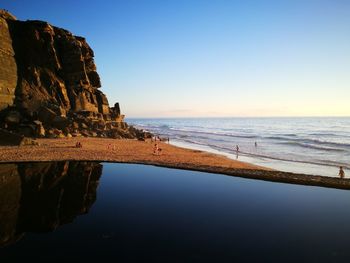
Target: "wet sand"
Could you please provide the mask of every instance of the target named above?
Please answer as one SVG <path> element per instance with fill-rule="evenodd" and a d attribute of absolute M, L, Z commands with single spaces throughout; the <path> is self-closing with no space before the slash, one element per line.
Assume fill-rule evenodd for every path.
<path fill-rule="evenodd" d="M 159 155 L 153 153 L 154 145 L 150 140 L 146 141 L 142 141 L 121 139 L 122 140 L 99 138 L 64 138 L 60 139 L 37 139 L 39 146 L 0 146 L 0 163 L 17 162 L 58 161 L 95 161 L 146 164 L 172 168 L 192 170 L 230 175 L 272 181 L 308 185 L 312 185 L 345 189 L 350 189 L 350 180 L 330 177 L 300 174 L 282 172 L 244 162 L 233 160 L 221 155 L 195 150 L 182 148 L 168 144 L 164 142 L 158 142 L 160 148 L 162 149 Z M 75 148 L 76 142 L 81 142 L 83 148 Z"/>

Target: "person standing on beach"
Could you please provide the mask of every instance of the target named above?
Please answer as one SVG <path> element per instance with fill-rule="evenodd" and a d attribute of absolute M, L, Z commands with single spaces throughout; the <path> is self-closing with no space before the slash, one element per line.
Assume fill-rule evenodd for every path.
<path fill-rule="evenodd" d="M 342 166 L 340 166 L 339 173 L 339 177 L 343 179 L 345 177 L 345 173 Z"/>
<path fill-rule="evenodd" d="M 240 146 L 236 145 L 236 153 L 240 152 L 239 151 L 239 147 Z"/>
<path fill-rule="evenodd" d="M 157 155 L 158 155 L 159 151 L 158 143 L 155 143 L 154 145 L 154 149 L 153 153 Z"/>

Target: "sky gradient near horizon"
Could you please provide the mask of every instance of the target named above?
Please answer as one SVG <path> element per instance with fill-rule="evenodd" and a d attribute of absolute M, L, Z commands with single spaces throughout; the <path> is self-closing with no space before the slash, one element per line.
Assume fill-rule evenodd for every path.
<path fill-rule="evenodd" d="M 247 1 L 169 0 L 80 1 L 0 0 L 0 7 L 8 10 L 20 20 L 45 20 L 53 25 L 67 29 L 76 35 L 84 36 L 95 53 L 95 60 L 102 83 L 102 90 L 107 96 L 111 105 L 118 101 L 127 117 L 197 117 L 248 116 L 350 116 L 350 1 L 342 0 Z"/>

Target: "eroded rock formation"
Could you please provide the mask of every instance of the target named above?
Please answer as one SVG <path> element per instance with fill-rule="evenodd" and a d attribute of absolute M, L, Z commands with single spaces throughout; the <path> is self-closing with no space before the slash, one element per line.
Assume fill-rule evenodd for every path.
<path fill-rule="evenodd" d="M 51 25 L 42 21 L 19 21 L 13 16 L 4 10 L 0 10 L 0 119 L 2 128 L 10 130 L 26 136 L 38 137 L 89 136 L 112 137 L 116 138 L 125 137 L 129 138 L 144 137 L 148 135 L 129 126 L 123 121 L 118 102 L 110 109 L 106 95 L 99 90 L 101 83 L 94 61 L 94 53 L 83 37 L 75 36 L 68 31 Z"/>
<path fill-rule="evenodd" d="M 12 40 L 9 29 L 8 22 L 15 19 L 14 17 L 2 10 L 0 10 L 0 64 L 1 62 L 0 69 L 0 110 L 5 108 L 9 105 L 13 105 L 14 100 L 15 96 L 15 90 L 17 83 L 17 67 L 16 62 L 14 57 L 15 55 L 12 44 Z"/>

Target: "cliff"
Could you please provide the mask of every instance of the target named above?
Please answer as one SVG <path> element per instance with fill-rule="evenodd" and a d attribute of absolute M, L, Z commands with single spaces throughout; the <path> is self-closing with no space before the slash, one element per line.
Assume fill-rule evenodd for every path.
<path fill-rule="evenodd" d="M 1 128 L 30 137 L 94 136 L 119 138 L 124 137 L 130 138 L 145 137 L 145 133 L 129 126 L 123 121 L 124 117 L 120 112 L 118 103 L 110 108 L 106 95 L 99 90 L 101 83 L 94 61 L 94 53 L 84 38 L 76 36 L 64 29 L 53 26 L 46 22 L 40 21 L 19 21 L 5 10 L 0 10 L 0 114 Z"/>

